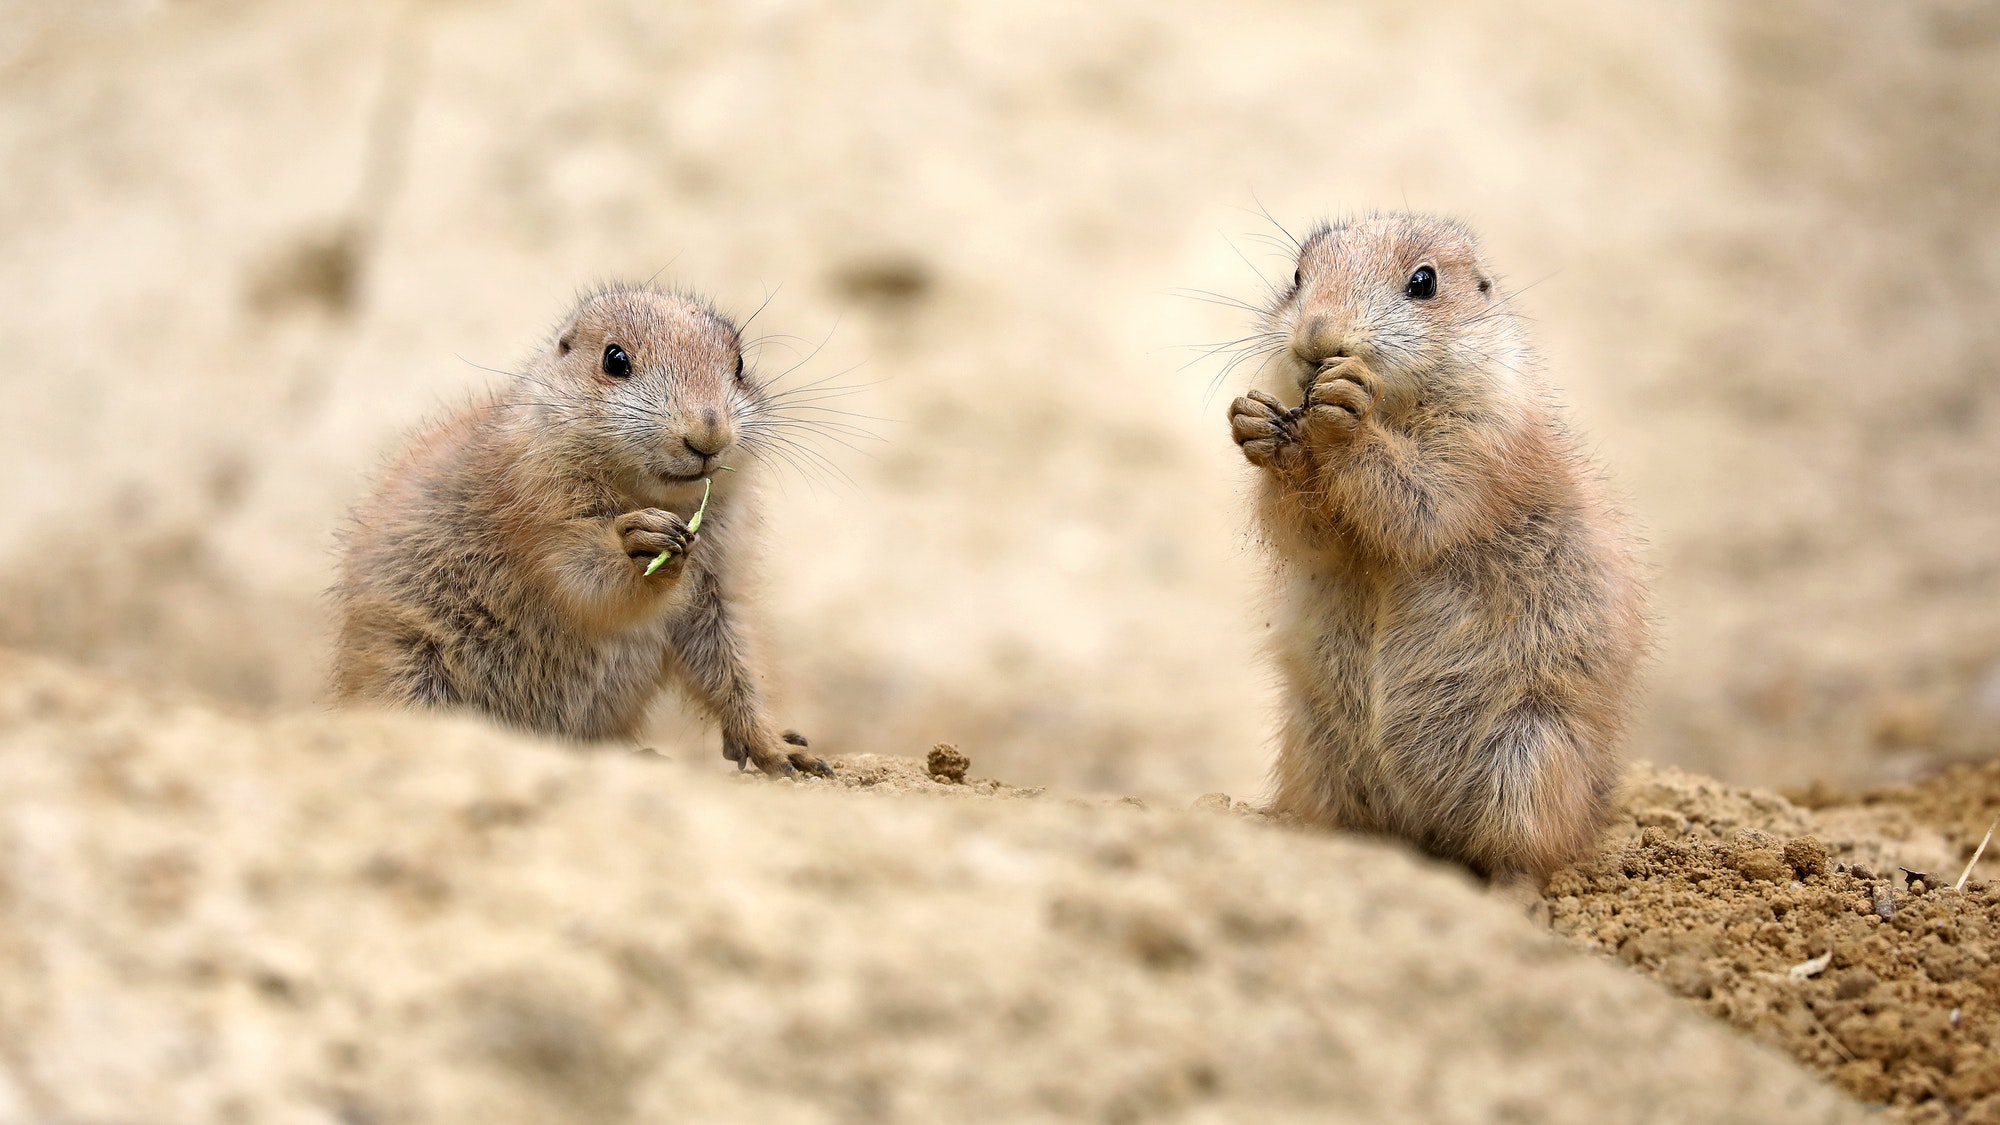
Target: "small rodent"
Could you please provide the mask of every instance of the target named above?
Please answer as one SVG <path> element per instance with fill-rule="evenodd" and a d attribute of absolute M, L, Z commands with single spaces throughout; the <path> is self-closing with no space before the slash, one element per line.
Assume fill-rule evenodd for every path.
<path fill-rule="evenodd" d="M 1286 694 L 1272 812 L 1312 823 L 1397 836 L 1490 877 L 1538 881 L 1588 852 L 1605 822 L 1649 632 L 1643 583 L 1614 509 L 1539 375 L 1520 321 L 1497 292 L 1471 232 L 1451 220 L 1397 213 L 1321 227 L 1299 244 L 1296 273 L 1263 318 L 1277 395 L 1254 389 L 1229 407 L 1233 438 L 1260 472 L 1258 515 L 1279 571 L 1276 652 Z"/>
<path fill-rule="evenodd" d="M 783 439 L 769 392 L 745 365 L 739 328 L 700 299 L 647 287 L 611 288 L 584 298 L 510 386 L 423 431 L 353 513 L 335 592 L 340 624 L 333 669 L 341 701 L 478 710 L 513 726 L 574 739 L 632 738 L 662 686 L 676 681 L 719 722 L 726 758 L 776 774 L 830 772 L 823 762 L 794 751 L 805 740 L 777 730 L 766 712 L 744 626 L 745 557 L 756 516 L 752 469 L 758 448 Z M 704 477 L 714 489 L 698 532 L 686 525 L 704 494 Z M 664 550 L 673 555 L 649 577 L 645 568 Z"/>

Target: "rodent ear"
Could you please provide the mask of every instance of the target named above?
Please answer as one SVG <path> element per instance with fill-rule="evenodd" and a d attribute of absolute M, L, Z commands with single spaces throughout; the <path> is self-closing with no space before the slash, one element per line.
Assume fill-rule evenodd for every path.
<path fill-rule="evenodd" d="M 1492 283 L 1489 278 L 1482 276 L 1478 279 L 1478 290 L 1483 294 L 1490 294 Z"/>
<path fill-rule="evenodd" d="M 566 334 L 559 338 L 557 345 L 557 350 L 559 355 L 566 355 L 573 349 L 573 339 L 570 334 Z"/>

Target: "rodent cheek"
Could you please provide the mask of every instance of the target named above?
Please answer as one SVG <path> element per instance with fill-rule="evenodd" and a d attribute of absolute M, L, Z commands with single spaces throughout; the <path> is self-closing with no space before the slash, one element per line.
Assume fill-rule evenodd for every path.
<path fill-rule="evenodd" d="M 768 403 L 759 395 L 739 393 L 732 396 L 729 403 L 728 413 L 739 435 L 754 423 L 769 416 L 770 411 Z"/>

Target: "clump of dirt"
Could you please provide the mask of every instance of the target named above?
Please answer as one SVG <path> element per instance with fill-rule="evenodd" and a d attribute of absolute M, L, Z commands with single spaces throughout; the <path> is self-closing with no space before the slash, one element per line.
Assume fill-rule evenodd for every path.
<path fill-rule="evenodd" d="M 1856 804 L 1808 811 L 1778 797 L 1667 771 L 1639 770 L 1611 849 L 1554 877 L 1544 893 L 1554 930 L 1656 978 L 1712 1015 L 1784 1049 L 1858 1098 L 1890 1105 L 1893 1118 L 1912 1123 L 2000 1121 L 2000 968 L 1989 951 L 2000 928 L 2000 887 L 1975 878 L 1955 891 L 1959 867 L 1934 871 L 1938 833 L 1970 854 L 2000 798 L 2000 768 L 1982 766 L 1926 785 L 1873 792 Z"/>
<path fill-rule="evenodd" d="M 927 771 L 932 777 L 954 784 L 963 783 L 971 764 L 969 758 L 958 750 L 956 746 L 948 743 L 939 743 L 930 752 L 927 759 Z"/>

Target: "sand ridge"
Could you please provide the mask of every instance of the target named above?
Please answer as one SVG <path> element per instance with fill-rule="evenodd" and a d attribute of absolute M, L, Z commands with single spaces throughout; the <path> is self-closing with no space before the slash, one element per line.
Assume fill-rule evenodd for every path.
<path fill-rule="evenodd" d="M 1803 1071 L 1619 966 L 1579 954 L 1463 875 L 1377 842 L 1297 832 L 1206 798 L 1196 810 L 1028 793 L 979 778 L 939 781 L 918 758 L 838 756 L 843 782 L 775 781 L 639 752 L 555 748 L 466 721 L 394 715 L 244 716 L 0 651 L 0 1031 L 0 1119 L 187 1121 L 1157 1121 L 1862 1121 L 1866 1114 Z"/>

